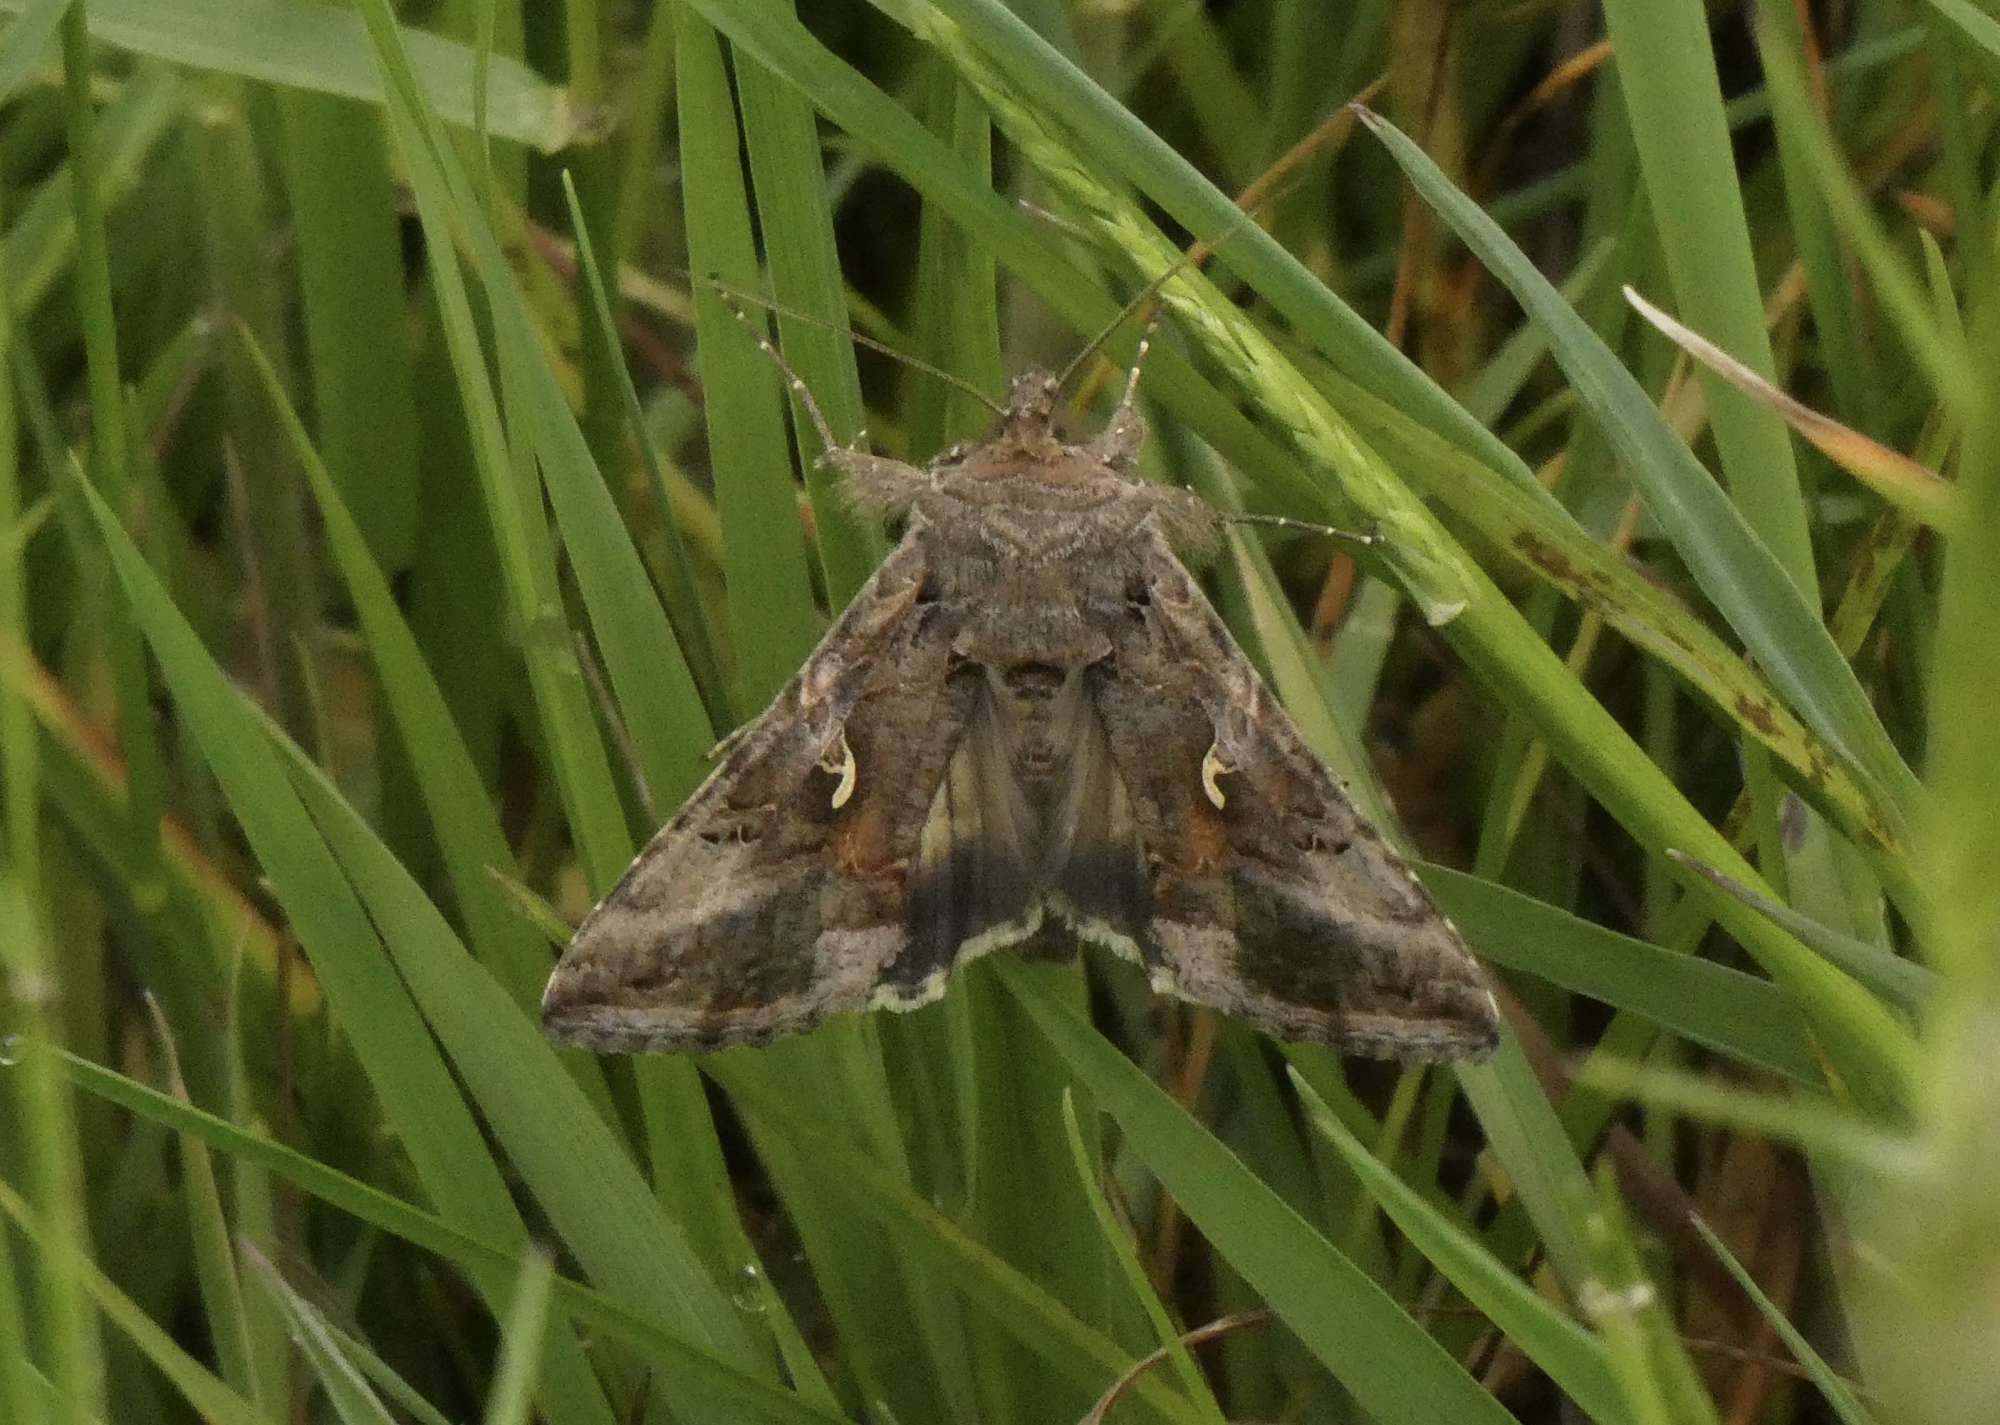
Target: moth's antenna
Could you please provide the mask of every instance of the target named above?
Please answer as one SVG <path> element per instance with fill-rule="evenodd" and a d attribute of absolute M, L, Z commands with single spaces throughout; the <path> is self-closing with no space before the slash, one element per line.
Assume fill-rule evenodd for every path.
<path fill-rule="evenodd" d="M 1282 515 L 1236 512 L 1221 512 L 1220 517 L 1225 523 L 1259 525 L 1296 530 L 1345 541 L 1364 547 L 1375 547 L 1388 543 L 1386 537 L 1377 529 L 1359 532 L 1303 521 Z"/>
<path fill-rule="evenodd" d="M 854 342 L 919 371 L 966 394 L 997 416 L 1005 414 L 1005 407 L 976 386 L 951 372 L 858 331 L 841 327 L 813 314 L 802 312 L 758 294 L 740 291 L 712 274 L 695 279 L 729 302 L 738 316 L 747 320 L 741 304 L 748 303 L 789 318 L 828 330 L 837 331 Z"/>
<path fill-rule="evenodd" d="M 1166 282 L 1190 266 L 1195 259 L 1191 251 L 1150 280 L 1121 308 L 1114 318 L 1096 333 L 1060 372 L 1057 378 L 1058 388 L 1066 387 L 1082 366 L 1100 351 L 1134 313 L 1153 301 Z M 1156 308 L 1150 316 L 1140 343 L 1142 350 L 1148 345 L 1158 326 L 1158 313 Z"/>
<path fill-rule="evenodd" d="M 1239 216 L 1213 238 L 1193 243 L 1179 260 L 1150 280 L 1102 330 L 1095 334 L 1059 376 L 1059 386 L 1066 386 L 1077 370 L 1111 338 L 1134 312 L 1155 299 L 1165 283 L 1189 267 L 1204 267 L 1218 248 L 1246 225 L 1259 210 L 1286 197 L 1306 180 L 1299 170 L 1319 151 L 1337 147 L 1354 128 L 1353 104 L 1339 106 L 1238 195 Z M 1369 103 L 1385 82 L 1379 78 L 1361 91 L 1352 103 Z M 1066 228 L 1075 228 L 1068 220 L 1031 206 L 1030 210 Z"/>
<path fill-rule="evenodd" d="M 845 448 L 835 437 L 822 411 L 807 385 L 790 365 L 769 337 L 768 333 L 752 322 L 737 293 L 718 282 L 711 282 L 712 289 L 736 319 L 754 339 L 762 351 L 774 364 L 805 409 L 822 443 L 824 453 Z M 862 442 L 865 433 L 857 432 L 856 446 Z"/>

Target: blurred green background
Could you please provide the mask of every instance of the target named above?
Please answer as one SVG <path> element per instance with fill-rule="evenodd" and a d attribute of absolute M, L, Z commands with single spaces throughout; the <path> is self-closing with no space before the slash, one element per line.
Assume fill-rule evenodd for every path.
<path fill-rule="evenodd" d="M 1995 244 L 2000 13 L 1985 0 L 814 0 L 454 0 L 392 12 L 388 0 L 0 0 L 0 1018 L 0 1421 L 542 1421 L 1167 1422 L 1991 1422 L 2000 1410 L 2000 754 L 2000 286 Z M 1457 1070 L 1345 1062 L 1152 997 L 1129 966 L 980 961 L 920 1013 L 849 1018 L 769 1049 L 620 1061 L 552 1050 L 533 1011 L 565 931 L 704 774 L 710 745 L 765 704 L 888 546 L 811 459 L 818 442 L 717 285 L 750 297 L 842 437 L 915 460 L 984 429 L 979 403 L 853 332 L 998 394 L 1018 366 L 1062 363 L 1109 330 L 1073 415 L 1088 430 L 1136 344 L 1135 297 L 1159 298 L 1145 471 L 1225 506 L 1383 532 L 1365 558 L 1317 535 L 1238 526 L 1204 580 L 1311 743 L 1409 852 L 1501 986 L 1511 1029 L 1491 1063 Z"/>

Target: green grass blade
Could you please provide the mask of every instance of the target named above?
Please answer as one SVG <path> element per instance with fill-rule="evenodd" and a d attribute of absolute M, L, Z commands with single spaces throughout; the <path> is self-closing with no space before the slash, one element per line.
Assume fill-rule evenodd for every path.
<path fill-rule="evenodd" d="M 1733 1088 L 1692 1074 L 1657 1069 L 1601 1056 L 1594 1057 L 1577 1076 L 1576 1087 L 1603 1094 L 1623 1096 L 1672 1112 L 1754 1132 L 1797 1145 L 1814 1154 L 1863 1167 L 1893 1184 L 1911 1176 L 1919 1164 L 1910 1139 L 1888 1132 L 1819 1096 L 1784 1097 Z"/>
<path fill-rule="evenodd" d="M 1690 1220 L 1694 1229 L 1701 1235 L 1745 1294 L 1754 1304 L 1845 1425 L 1876 1425 L 1875 1417 L 1863 1407 L 1850 1388 L 1769 1296 L 1708 1223 L 1697 1215 Z"/>
<path fill-rule="evenodd" d="M 378 671 L 380 686 L 412 760 L 439 847 L 473 940 L 484 962 L 524 1013 L 534 1012 L 549 968 L 545 945 L 509 908 L 491 873 L 518 878 L 514 859 L 469 752 L 365 536 L 285 396 L 274 369 L 247 331 L 238 330 L 318 504 L 328 548 L 345 582 Z"/>
<path fill-rule="evenodd" d="M 282 764 L 264 740 L 256 719 L 225 680 L 102 500 L 83 487 L 116 571 L 189 729 L 204 753 L 316 972 L 426 1190 L 444 1212 L 483 1236 L 518 1245 L 527 1240 L 519 1216 L 457 1088 L 402 986 L 386 973 L 379 938 L 296 797 L 287 788 Z M 567 1354 L 553 1352 L 548 1384 L 551 1408 L 567 1420 L 609 1422 L 608 1409 L 566 1337 Z M 504 1301 L 507 1279 L 491 1276 L 474 1280 L 491 1302 Z"/>
<path fill-rule="evenodd" d="M 336 1418 L 344 1425 L 395 1425 L 395 1419 L 370 1384 L 365 1374 L 349 1357 L 343 1345 L 323 1313 L 297 1292 L 265 1257 L 246 1243 L 243 1250 L 252 1275 L 262 1286 L 302 1352 Z"/>
<path fill-rule="evenodd" d="M 693 569 L 674 509 L 666 476 L 649 430 L 640 398 L 622 353 L 616 367 L 632 436 L 648 472 L 667 552 L 665 563 L 665 600 L 672 629 L 710 713 L 711 725 L 724 706 L 722 670 L 710 635 L 708 614 L 695 583 Z M 565 172 L 564 186 L 581 272 L 602 339 L 609 350 L 620 350 L 613 313 L 572 183 Z M 661 23 L 670 23 L 670 11 Z"/>
<path fill-rule="evenodd" d="M 1698 0 L 1606 0 L 1607 30 L 1616 55 L 1626 57 L 1618 72 L 1654 223 L 1682 319 L 1768 380 L 1775 370 L 1740 186 L 1704 11 Z M 1780 419 L 1719 379 L 1703 375 L 1709 417 L 1731 496 L 1745 523 L 1803 595 L 1817 603 L 1817 586 L 1806 511 L 1789 437 Z"/>
<path fill-rule="evenodd" d="M 801 1114 L 796 1102 L 788 1103 L 754 1073 L 743 1056 L 724 1054 L 707 1061 L 706 1069 L 759 1123 L 826 1168 L 823 1191 L 846 1217 L 866 1224 L 878 1245 L 886 1229 L 901 1252 L 919 1257 L 955 1286 L 986 1321 L 1028 1349 L 1040 1366 L 1063 1375 L 1093 1396 L 1131 1364 L 1130 1356 L 1026 1275 L 1005 1262 L 859 1150 Z M 1133 1392 L 1157 1419 L 1192 1425 L 1202 1417 L 1181 1397 L 1149 1376 Z"/>
<path fill-rule="evenodd" d="M 287 4 L 272 0 L 88 0 L 91 38 L 165 61 L 312 91 L 381 103 L 382 89 L 371 62 L 366 36 L 350 11 L 322 3 Z M 489 77 L 488 123 L 494 133 L 551 153 L 584 137 L 586 126 L 568 104 L 566 93 L 515 60 L 496 59 Z M 441 114 L 460 127 L 471 126 L 473 56 L 469 47 L 417 32 L 411 45 L 419 79 Z M 25 13 L 38 0 L 0 0 L 0 12 Z"/>
<path fill-rule="evenodd" d="M 723 559 L 739 713 L 761 709 L 790 676 L 817 637 L 799 509 L 786 443 L 778 373 L 718 293 L 700 286 L 695 294 L 697 347 L 711 460 L 722 523 Z M 759 290 L 758 267 L 741 164 L 740 141 L 721 42 L 693 6 L 678 11 L 677 62 L 681 152 L 690 264 L 698 274 L 715 276 L 735 290 Z"/>
<path fill-rule="evenodd" d="M 1617 1190 L 1613 1168 L 1606 1162 L 1599 1169 L 1597 1211 L 1593 1216 L 1592 1244 L 1595 1268 L 1590 1290 L 1581 1304 L 1595 1325 L 1628 1404 L 1628 1418 L 1636 1425 L 1720 1425 L 1715 1407 L 1689 1361 L 1666 1302 L 1644 1272 Z"/>
<path fill-rule="evenodd" d="M 1601 1345 L 1415 1193 L 1343 1126 L 1305 1080 L 1294 1070 L 1292 1075 L 1314 1127 L 1329 1141 L 1401 1230 L 1496 1326 L 1591 1417 L 1607 1423 L 1622 1420 L 1626 1403 L 1607 1364 Z"/>
<path fill-rule="evenodd" d="M 188 1404 L 217 1425 L 265 1425 L 264 1417 L 250 1404 L 197 1362 L 86 1257 L 72 1254 L 68 1243 L 50 1243 L 51 1229 L 6 1182 L 0 1180 L 0 1211 L 36 1246 L 65 1258 L 56 1270 L 73 1273 L 76 1288 L 89 1298 L 97 1312 L 114 1327 L 165 1377 Z M 73 1388 L 86 1383 L 57 1376 L 52 1382 L 71 1411 L 81 1412 L 85 1418 L 105 1418 L 86 1394 L 75 1393 Z"/>
<path fill-rule="evenodd" d="M 511 1251 L 289 1148 L 74 1055 L 60 1055 L 63 1071 L 78 1088 L 177 1131 L 192 1134 L 234 1157 L 257 1164 L 344 1212 L 463 1267 L 469 1274 L 511 1281 L 519 1269 L 521 1242 Z M 801 1425 L 839 1425 L 844 1418 L 719 1361 L 599 1290 L 559 1277 L 552 1282 L 552 1295 L 571 1320 L 601 1336 L 628 1345 L 654 1362 L 659 1369 L 745 1403 L 764 1419 Z"/>
<path fill-rule="evenodd" d="M 254 1406 L 261 1406 L 266 1394 L 259 1389 L 248 1319 L 214 1169 L 206 1146 L 198 1140 L 184 1136 L 180 1140 L 182 1170 L 187 1189 L 187 1206 L 199 1284 L 210 1335 L 226 1383 Z M 164 1059 L 169 1090 L 184 1103 L 190 1102 L 171 1029 L 156 1003 L 151 1005 Z"/>
<path fill-rule="evenodd" d="M 1937 988 L 1937 976 L 1923 965 L 1900 957 L 1873 944 L 1832 929 L 1708 867 L 1692 862 L 1685 863 L 1789 932 L 1804 943 L 1902 1009 L 1915 1011 L 1929 1001 Z"/>
<path fill-rule="evenodd" d="M 837 438 L 854 439 L 865 424 L 839 259 L 834 240 L 834 223 L 813 115 L 802 95 L 746 55 L 736 54 L 734 69 L 758 215 L 783 350 L 790 365 L 813 393 Z M 794 395 L 789 402 L 813 514 L 815 541 L 831 609 L 840 610 L 884 555 L 881 535 L 847 503 L 837 472 L 819 462 L 820 438 Z"/>
<path fill-rule="evenodd" d="M 528 1425 L 532 1408 L 534 1375 L 543 1352 L 542 1344 L 548 1325 L 552 1271 L 548 1257 L 539 1251 L 530 1251 L 523 1263 L 515 1295 L 503 1323 L 500 1352 L 487 1402 L 483 1425 Z"/>
<path fill-rule="evenodd" d="M 1510 889 L 1441 866 L 1422 866 L 1422 879 L 1480 956 L 1645 1017 L 1694 1041 L 1810 1086 L 1821 1082 L 1822 1074 L 1797 1008 L 1776 985 L 1745 973 L 1618 934 Z"/>
<path fill-rule="evenodd" d="M 753 1361 L 747 1338 L 727 1298 L 694 1257 L 604 1123 L 560 1065 L 555 1048 L 464 950 L 428 898 L 314 765 L 267 723 L 265 728 L 311 814 L 372 918 L 414 999 L 532 1193 L 591 1277 L 618 1296 L 748 1369 Z"/>
<path fill-rule="evenodd" d="M 1206 1381 L 1181 1338 L 1181 1330 L 1168 1315 L 1135 1252 L 1127 1226 L 1120 1220 L 1099 1183 L 1098 1167 L 1084 1141 L 1076 1113 L 1074 1095 L 1066 1090 L 1062 1100 L 1063 1124 L 1079 1181 L 1082 1185 L 1103 1238 L 1131 1294 L 1145 1312 L 1187 1394 L 1201 1416 L 1212 1425 L 1224 1425 L 1224 1417 Z"/>
<path fill-rule="evenodd" d="M 1002 978 L 1050 1044 L 1121 1127 L 1129 1145 L 1216 1248 L 1377 1420 L 1422 1425 L 1447 1417 L 1458 1422 L 1506 1422 L 1512 1417 L 1383 1292 L 1072 1010 L 1030 966 L 995 962 Z"/>
<path fill-rule="evenodd" d="M 391 125 L 406 163 L 427 239 L 431 273 L 473 445 L 475 462 L 509 597 L 513 631 L 521 638 L 534 699 L 573 836 L 593 887 L 607 890 L 630 859 L 632 845 L 583 678 L 563 622 L 553 553 L 534 483 L 520 478 L 520 460 L 532 461 L 531 451 L 512 448 L 453 242 L 458 230 L 477 237 L 477 203 L 452 176 L 455 166 L 448 144 L 424 102 L 394 18 L 384 0 L 368 0 L 360 7 L 385 75 Z M 541 366 L 539 352 L 527 352 L 517 327 L 498 348 L 502 378 Z M 511 311 L 489 290 L 497 321 Z"/>
<path fill-rule="evenodd" d="M 1696 579 L 1805 721 L 1879 790 L 1884 809 L 1900 824 L 1914 814 L 1921 799 L 1913 777 L 1888 739 L 1854 673 L 1826 633 L 1825 626 L 1632 377 L 1496 225 L 1449 183 L 1418 147 L 1391 126 L 1371 115 L 1366 121 L 1423 196 L 1550 333 L 1553 350 L 1582 400 L 1611 439 L 1623 463 Z"/>
<path fill-rule="evenodd" d="M 298 283 L 320 449 L 378 564 L 394 575 L 411 564 L 418 535 L 422 484 L 414 377 L 405 345 L 381 340 L 383 332 L 396 330 L 407 302 L 393 182 L 378 114 L 366 106 L 323 96 L 293 93 L 282 96 L 286 188 L 292 223 L 298 235 Z"/>

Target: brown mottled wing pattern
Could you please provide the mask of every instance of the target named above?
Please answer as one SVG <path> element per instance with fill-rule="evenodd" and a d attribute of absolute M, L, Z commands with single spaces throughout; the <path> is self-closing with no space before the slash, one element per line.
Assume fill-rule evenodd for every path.
<path fill-rule="evenodd" d="M 551 978 L 543 1001 L 543 1022 L 557 1040 L 612 1051 L 695 1049 L 764 1041 L 811 1026 L 830 1014 L 918 998 L 892 987 L 907 981 L 905 877 L 976 708 L 977 683 L 952 674 L 951 621 L 926 593 L 925 541 L 913 531 L 882 566 L 772 705 L 731 742 L 724 761 L 584 921 Z"/>
<path fill-rule="evenodd" d="M 1498 1040 L 1492 995 L 1455 931 L 1311 752 L 1162 538 L 1153 537 L 1140 557 L 1145 596 L 1115 634 L 1113 656 L 1090 671 L 1093 699 L 1147 859 L 1150 901 L 1144 933 L 1134 936 L 1157 989 L 1231 1013 L 1281 1038 L 1313 1040 L 1367 1055 L 1432 1058 L 1483 1053 Z"/>

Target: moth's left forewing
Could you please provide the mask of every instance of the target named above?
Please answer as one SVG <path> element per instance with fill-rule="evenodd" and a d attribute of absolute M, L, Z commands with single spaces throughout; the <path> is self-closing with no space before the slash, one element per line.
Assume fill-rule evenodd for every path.
<path fill-rule="evenodd" d="M 729 742 L 725 761 L 641 853 L 615 889 L 585 918 L 550 979 L 542 1006 L 544 1025 L 556 1040 L 611 1051 L 685 1050 L 763 1041 L 809 1027 L 832 1013 L 864 1008 L 905 945 L 901 841 L 915 838 L 910 806 L 921 816 L 970 712 L 970 701 L 945 689 L 951 629 L 924 609 L 925 549 L 912 535 L 886 561 L 771 706 Z"/>
<path fill-rule="evenodd" d="M 1236 1014 L 1279 1037 L 1320 1041 L 1354 1052 L 1410 1059 L 1482 1055 L 1497 1042 L 1497 1010 L 1482 974 L 1457 932 L 1305 743 L 1162 538 L 1141 552 L 1142 616 L 1128 619 L 1097 695 L 1110 749 L 1145 837 L 1154 903 L 1147 953 L 1158 988 Z"/>

